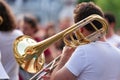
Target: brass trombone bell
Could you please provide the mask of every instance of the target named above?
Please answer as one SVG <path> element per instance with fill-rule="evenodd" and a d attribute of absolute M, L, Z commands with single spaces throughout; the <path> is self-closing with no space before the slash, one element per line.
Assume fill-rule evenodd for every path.
<path fill-rule="evenodd" d="M 25 36 L 22 36 L 18 37 L 14 43 L 14 46 L 17 46 L 13 48 L 15 49 L 14 50 L 15 54 L 14 54 L 17 61 L 23 69 L 30 73 L 35 73 L 39 71 L 43 66 L 45 61 L 44 58 L 44 54 L 40 54 L 39 56 L 33 55 L 38 53 L 36 52 L 38 51 L 32 50 L 35 48 L 27 49 L 29 46 L 33 46 L 33 45 L 37 44 L 37 42 L 29 36 L 23 35 Z"/>

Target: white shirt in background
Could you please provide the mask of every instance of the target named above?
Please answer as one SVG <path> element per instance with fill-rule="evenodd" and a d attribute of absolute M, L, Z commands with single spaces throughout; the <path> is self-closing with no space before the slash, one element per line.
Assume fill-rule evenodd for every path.
<path fill-rule="evenodd" d="M 19 66 L 16 61 L 14 56 L 13 49 L 13 43 L 16 38 L 21 35 L 22 35 L 22 32 L 21 32 L 17 30 L 13 30 L 15 31 L 8 32 L 4 32 L 0 31 L 0 45 L 1 55 L 2 59 L 1 59 L 3 66 L 7 73 L 10 79 L 8 80 L 19 80 L 19 75 L 18 77 L 19 71 Z"/>
<path fill-rule="evenodd" d="M 1 51 L 0 54 L 0 79 L 9 79 L 9 78 L 6 72 L 3 67 L 3 66 L 1 62 Z"/>
<path fill-rule="evenodd" d="M 115 34 L 113 36 L 107 39 L 107 43 L 108 41 L 109 43 L 114 45 L 118 47 L 119 49 L 120 47 L 120 36 L 119 36 Z"/>
<path fill-rule="evenodd" d="M 77 76 L 77 80 L 120 80 L 120 50 L 114 46 L 106 42 L 102 42 L 98 41 L 97 42 L 93 42 L 89 44 L 83 45 L 78 47 L 72 55 L 68 62 L 66 63 L 65 67 L 76 76 Z"/>

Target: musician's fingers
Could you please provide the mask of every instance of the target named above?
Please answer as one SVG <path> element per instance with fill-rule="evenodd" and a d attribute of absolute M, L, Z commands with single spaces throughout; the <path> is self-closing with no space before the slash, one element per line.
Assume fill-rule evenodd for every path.
<path fill-rule="evenodd" d="M 46 68 L 44 69 L 43 70 L 43 71 L 48 72 L 50 72 L 50 69 Z"/>
<path fill-rule="evenodd" d="M 70 55 L 74 52 L 75 48 L 67 46 L 66 45 L 63 49 L 62 53 L 64 53 L 61 55 L 68 56 L 72 56 Z"/>
<path fill-rule="evenodd" d="M 44 80 L 50 80 L 50 76 L 42 76 L 41 78 Z"/>

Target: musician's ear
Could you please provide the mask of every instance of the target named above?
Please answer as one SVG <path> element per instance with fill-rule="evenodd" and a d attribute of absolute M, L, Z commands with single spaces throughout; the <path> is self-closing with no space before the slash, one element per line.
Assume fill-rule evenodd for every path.
<path fill-rule="evenodd" d="M 84 31 L 84 27 L 82 27 L 81 29 L 80 27 L 80 32 L 83 33 Z"/>
<path fill-rule="evenodd" d="M 84 27 L 82 27 L 81 29 L 80 27 L 80 32 L 85 36 L 87 36 L 91 33 Z"/>

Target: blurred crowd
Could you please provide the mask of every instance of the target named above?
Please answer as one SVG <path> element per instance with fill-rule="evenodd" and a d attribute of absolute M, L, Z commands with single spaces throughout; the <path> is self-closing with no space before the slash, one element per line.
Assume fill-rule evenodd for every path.
<path fill-rule="evenodd" d="M 33 12 L 21 12 L 20 14 L 16 14 L 14 9 L 18 9 L 19 5 L 20 7 L 22 3 L 20 0 L 10 0 L 12 1 L 6 0 L 7 2 L 0 0 L 0 10 L 2 10 L 2 12 L 0 14 L 3 20 L 3 22 L 5 27 L 3 28 L 2 29 L 3 25 L 1 25 L 0 34 L 1 37 L 0 42 L 0 49 L 2 58 L 1 59 L 3 66 L 8 74 L 7 79 L 9 75 L 9 80 L 19 80 L 17 79 L 23 80 L 27 80 L 31 78 L 34 74 L 29 73 L 23 70 L 18 64 L 14 57 L 13 47 L 13 43 L 16 38 L 21 35 L 26 35 L 30 36 L 35 40 L 38 42 L 39 42 L 54 35 L 55 34 L 65 29 L 71 25 L 73 24 L 73 18 L 72 18 L 74 6 L 72 0 L 67 2 L 67 0 L 62 2 L 60 1 L 52 1 L 55 3 L 49 2 L 46 0 L 41 0 L 41 3 L 47 3 L 45 4 L 52 7 L 46 7 L 44 4 L 43 7 L 44 9 L 41 16 L 40 15 L 40 19 L 38 15 L 33 14 Z M 59 55 L 60 55 L 62 50 L 64 46 L 64 44 L 62 40 L 60 40 L 56 42 L 48 47 L 48 49 L 44 51 L 45 59 L 45 65 L 46 65 Z M 45 19 L 46 15 L 42 15 L 45 14 L 45 10 L 49 12 L 48 15 L 49 13 L 47 20 Z M 61 10 L 58 9 L 59 8 L 61 7 L 58 7 L 64 5 L 62 4 L 63 2 L 65 3 L 64 8 L 61 8 Z M 24 4 L 29 5 L 29 2 L 26 4 L 27 0 L 23 0 Z M 53 7 L 51 5 L 52 3 Z M 51 13 L 49 11 L 50 9 Z M 14 7 L 13 5 L 14 2 Z M 15 6 L 16 4 L 16 8 Z M 56 4 L 56 8 L 55 6 Z M 4 8 L 4 12 L 3 10 Z M 56 10 L 60 10 L 58 11 Z M 59 16 L 58 13 L 59 12 Z M 52 10 L 54 11 L 51 11 Z M 7 14 L 4 14 L 5 13 Z M 51 14 L 53 15 L 50 15 Z M 4 16 L 6 17 L 3 17 Z M 12 28 L 9 28 L 10 27 Z"/>
<path fill-rule="evenodd" d="M 59 3 L 55 4 L 53 4 L 58 6 L 58 7 L 54 7 L 50 9 L 50 12 L 52 12 L 48 15 L 46 16 L 50 19 L 43 19 L 47 17 L 45 16 L 44 17 L 42 16 L 44 13 L 38 18 L 38 14 L 37 16 L 32 13 L 34 12 L 26 12 L 15 15 L 14 15 L 12 10 L 8 8 L 10 8 L 10 6 L 6 3 L 3 2 L 5 1 L 0 0 L 0 17 L 2 14 L 3 22 L 3 23 L 7 25 L 3 25 L 0 24 L 0 47 L 1 55 L 1 61 L 8 75 L 10 80 L 17 80 L 19 77 L 19 80 L 27 80 L 31 78 L 34 74 L 29 73 L 23 70 L 17 63 L 14 57 L 13 48 L 13 43 L 16 38 L 21 35 L 26 35 L 30 36 L 35 40 L 38 42 L 50 37 L 63 30 L 64 30 L 74 24 L 73 19 L 73 12 L 75 4 L 72 4 L 76 2 L 71 2 L 75 0 L 71 0 L 67 2 L 67 0 L 64 0 L 66 1 L 66 6 L 65 4 L 63 9 L 60 4 L 59 7 L 58 5 Z M 46 65 L 59 55 L 60 55 L 65 44 L 64 43 L 61 38 L 60 40 L 49 46 L 47 50 L 44 51 L 45 59 L 45 65 Z M 120 37 L 115 33 L 114 28 L 116 23 L 114 19 L 113 19 L 109 16 L 113 14 L 109 14 L 108 16 L 107 12 L 105 17 L 109 24 L 108 33 L 109 33 L 107 36 L 109 42 L 117 46 L 118 47 L 120 47 Z M 40 5 L 44 7 L 42 8 L 40 9 L 44 9 L 47 4 L 45 5 Z M 39 0 L 38 1 L 44 2 L 47 0 Z M 62 10 L 57 11 L 57 13 L 55 9 L 59 10 L 58 9 L 58 8 Z M 26 2 L 29 0 L 23 0 L 25 3 Z M 56 1 L 60 2 L 61 0 L 56 0 Z M 22 0 L 17 0 L 17 1 L 22 1 Z M 48 16 L 51 14 L 52 14 L 52 16 Z M 17 5 L 19 8 L 20 3 L 19 5 Z M 59 16 L 55 16 L 59 14 Z M 1 28 L 1 27 L 5 27 L 4 28 Z M 9 2 L 9 0 L 6 1 Z M 16 0 L 13 0 L 15 2 Z M 51 0 L 50 0 L 51 2 L 53 1 Z M 18 13 L 17 10 L 16 13 Z M 10 20 L 8 19 L 9 17 L 10 19 Z M 54 21 L 52 19 L 53 17 Z M 8 28 L 10 27 L 11 25 L 11 28 Z M 13 71 L 14 69 L 15 71 L 15 72 Z M 18 4 L 17 2 L 15 3 Z M 62 4 L 62 2 L 60 3 L 61 4 Z M 49 6 L 51 7 L 50 4 Z M 12 76 L 14 75 L 15 77 Z M 5 12 L 4 10 L 5 8 Z M 4 7 L 1 7 L 2 6 Z M 12 7 L 13 9 L 13 6 Z M 4 16 L 6 17 L 3 17 Z M 110 21 L 109 19 L 110 18 Z M 17 25 L 14 25 L 15 24 Z M 6 30 L 5 28 L 6 27 Z"/>

